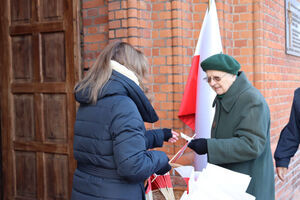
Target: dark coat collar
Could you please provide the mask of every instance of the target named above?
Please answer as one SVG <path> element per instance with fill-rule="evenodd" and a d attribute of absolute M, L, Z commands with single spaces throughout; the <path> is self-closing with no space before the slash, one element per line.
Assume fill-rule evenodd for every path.
<path fill-rule="evenodd" d="M 130 79 L 118 72 L 114 70 L 113 70 L 112 74 L 109 80 L 103 88 L 102 92 L 98 94 L 98 101 L 106 97 L 116 95 L 120 95 L 127 96 L 133 100 L 137 107 L 142 117 L 145 122 L 153 123 L 157 121 L 158 117 L 154 109 L 146 96 L 139 86 Z M 88 104 L 88 98 L 86 94 L 88 94 L 88 92 L 81 92 L 75 94 L 76 99 L 78 102 Z"/>
<path fill-rule="evenodd" d="M 240 71 L 242 72 L 239 72 L 236 79 L 225 94 L 224 95 L 221 100 L 216 97 L 214 101 L 213 106 L 215 106 L 216 102 L 216 101 L 220 101 L 220 103 L 226 112 L 228 112 L 230 111 L 240 95 L 247 89 L 252 85 L 247 78 L 244 72 Z"/>

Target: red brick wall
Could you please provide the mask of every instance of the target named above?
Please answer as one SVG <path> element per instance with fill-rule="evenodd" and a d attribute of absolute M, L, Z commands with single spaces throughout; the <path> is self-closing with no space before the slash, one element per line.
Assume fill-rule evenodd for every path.
<path fill-rule="evenodd" d="M 158 127 L 167 127 L 190 134 L 193 132 L 181 122 L 177 117 L 184 88 L 189 72 L 192 57 L 206 9 L 208 0 L 180 0 L 176 1 L 160 0 L 125 0 L 121 1 L 87 0 L 82 0 L 82 42 L 83 64 L 86 68 L 90 67 L 102 48 L 110 41 L 118 39 L 128 42 L 141 49 L 146 55 L 151 63 L 149 87 L 153 93 L 153 104 L 161 119 L 154 126 L 147 124 L 147 128 Z M 266 1 L 254 0 L 216 0 L 224 53 L 234 56 L 242 64 L 242 69 L 253 83 L 264 95 L 270 107 L 271 113 L 271 136 L 272 148 L 274 152 L 280 132 L 288 120 L 294 89 L 300 86 L 300 67 L 296 64 L 300 62 L 300 58 L 285 54 L 285 34 L 284 1 L 280 0 L 270 0 Z M 300 153 L 298 153 L 291 162 L 287 180 L 283 183 L 276 178 L 276 192 L 277 199 L 291 199 L 300 193 L 300 169 Z M 185 141 L 180 141 L 175 145 L 167 145 L 162 149 L 172 157 Z M 178 162 L 182 164 L 193 164 L 193 153 L 188 150 Z M 180 178 L 175 178 L 176 185 L 181 185 Z"/>
<path fill-rule="evenodd" d="M 108 16 L 108 6 L 106 1 L 102 0 L 81 0 L 82 12 L 82 23 L 81 44 L 83 55 L 82 61 L 85 68 L 88 68 L 92 66 L 93 62 L 103 47 L 104 48 L 108 43 L 108 23 L 109 25 Z"/>

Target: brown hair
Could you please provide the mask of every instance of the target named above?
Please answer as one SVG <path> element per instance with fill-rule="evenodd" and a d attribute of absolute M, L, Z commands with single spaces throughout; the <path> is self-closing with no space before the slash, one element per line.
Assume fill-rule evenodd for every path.
<path fill-rule="evenodd" d="M 148 63 L 147 59 L 144 54 L 140 51 L 136 49 L 131 45 L 125 42 L 118 41 L 110 44 L 105 47 L 97 58 L 95 62 L 91 68 L 87 73 L 83 79 L 76 84 L 75 88 L 75 92 L 88 91 L 89 102 L 94 104 L 96 103 L 99 92 L 101 92 L 104 86 L 109 79 L 112 73 L 112 69 L 110 65 L 110 61 L 113 60 L 123 65 L 130 70 L 134 72 L 138 79 L 141 87 L 144 91 L 145 87 L 142 83 L 143 80 L 146 76 L 148 68 Z"/>

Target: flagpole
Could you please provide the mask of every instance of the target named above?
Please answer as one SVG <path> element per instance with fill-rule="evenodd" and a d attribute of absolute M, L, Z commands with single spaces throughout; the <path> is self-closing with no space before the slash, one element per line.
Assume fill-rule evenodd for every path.
<path fill-rule="evenodd" d="M 208 12 L 210 9 L 210 4 L 211 6 L 210 0 L 208 0 Z"/>

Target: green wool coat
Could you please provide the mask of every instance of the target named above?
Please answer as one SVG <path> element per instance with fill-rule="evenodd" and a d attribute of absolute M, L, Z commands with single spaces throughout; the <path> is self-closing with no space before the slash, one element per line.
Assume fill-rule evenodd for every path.
<path fill-rule="evenodd" d="M 257 200 L 275 200 L 274 183 L 274 170 L 270 145 L 270 112 L 267 103 L 262 95 L 248 80 L 243 72 L 239 72 L 236 80 L 222 98 L 216 97 L 213 106 L 217 106 L 211 132 L 211 139 L 207 139 L 208 153 L 208 162 L 234 171 L 250 175 L 252 179 L 247 190 L 248 193 L 254 195 Z"/>

